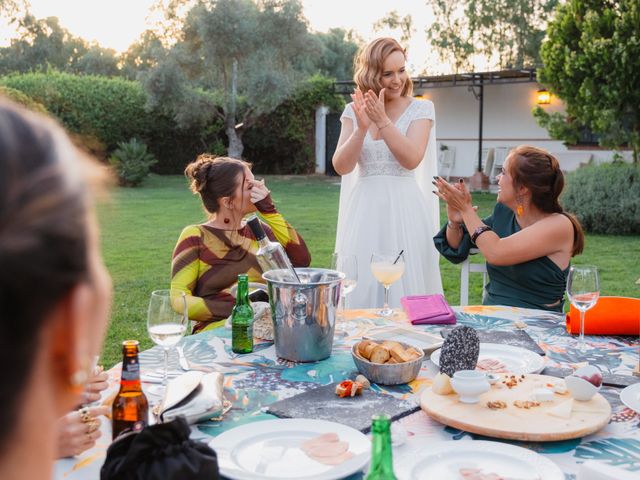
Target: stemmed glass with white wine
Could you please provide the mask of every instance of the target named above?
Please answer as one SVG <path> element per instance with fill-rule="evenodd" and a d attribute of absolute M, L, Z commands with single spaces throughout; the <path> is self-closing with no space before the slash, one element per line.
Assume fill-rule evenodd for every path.
<path fill-rule="evenodd" d="M 580 311 L 580 326 L 578 348 L 581 353 L 586 352 L 586 347 L 584 339 L 584 322 L 586 311 L 594 306 L 598 301 L 600 289 L 599 282 L 598 271 L 595 266 L 582 265 L 580 266 L 572 266 L 570 269 L 567 282 L 567 295 L 572 305 Z"/>
<path fill-rule="evenodd" d="M 157 290 L 152 292 L 148 308 L 147 325 L 147 329 L 150 337 L 154 343 L 162 347 L 164 352 L 164 365 L 162 387 L 157 391 L 152 393 L 160 394 L 166 388 L 168 373 L 168 363 L 169 351 L 176 346 L 185 333 L 187 329 L 189 321 L 187 309 L 186 296 L 183 291 L 171 289 L 172 290 Z"/>
<path fill-rule="evenodd" d="M 388 301 L 389 287 L 403 276 L 405 265 L 403 251 L 397 254 L 385 254 L 373 253 L 371 257 L 370 267 L 373 274 L 377 281 L 383 285 L 384 289 L 384 307 L 376 313 L 384 317 L 390 317 L 393 313 L 393 309 L 389 307 Z"/>
<path fill-rule="evenodd" d="M 351 254 L 333 253 L 331 264 L 331 269 L 344 273 L 345 276 L 342 282 L 341 294 L 341 303 L 343 315 L 345 310 L 347 309 L 347 295 L 353 291 L 357 285 L 358 275 L 358 268 L 356 255 Z"/>

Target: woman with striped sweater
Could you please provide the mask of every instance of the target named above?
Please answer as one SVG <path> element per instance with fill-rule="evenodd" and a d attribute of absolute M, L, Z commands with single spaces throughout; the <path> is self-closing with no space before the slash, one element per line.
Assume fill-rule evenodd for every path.
<path fill-rule="evenodd" d="M 264 181 L 255 180 L 249 163 L 232 158 L 201 155 L 196 161 L 187 166 L 185 174 L 190 181 L 190 189 L 200 197 L 209 218 L 205 223 L 184 227 L 173 253 L 171 287 L 186 292 L 190 319 L 197 321 L 194 332 L 221 326 L 230 314 L 235 301 L 229 290 L 236 283 L 238 274 L 248 273 L 250 282 L 262 282 L 262 270 L 256 259 L 258 244 L 253 234 L 244 221 L 245 215 L 257 211 L 261 217 L 265 232 L 270 239 L 281 243 L 294 266 L 301 267 L 310 265 L 310 255 L 303 239 L 276 209 Z"/>

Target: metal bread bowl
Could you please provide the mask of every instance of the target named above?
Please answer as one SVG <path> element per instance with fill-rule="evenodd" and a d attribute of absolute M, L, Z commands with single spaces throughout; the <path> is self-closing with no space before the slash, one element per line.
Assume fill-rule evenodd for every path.
<path fill-rule="evenodd" d="M 368 379 L 372 382 L 383 385 L 395 385 L 408 383 L 416 378 L 420 370 L 425 357 L 424 352 L 419 348 L 403 342 L 399 342 L 405 349 L 412 347 L 419 352 L 421 356 L 413 360 L 401 363 L 393 364 L 383 364 L 371 362 L 359 355 L 357 351 L 358 341 L 352 347 L 351 352 L 354 362 L 359 371 Z"/>

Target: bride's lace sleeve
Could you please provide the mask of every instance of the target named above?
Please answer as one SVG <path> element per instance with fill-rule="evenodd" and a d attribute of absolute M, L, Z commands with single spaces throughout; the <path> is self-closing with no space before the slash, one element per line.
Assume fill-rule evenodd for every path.
<path fill-rule="evenodd" d="M 435 124 L 435 110 L 434 106 L 432 102 L 428 100 L 418 100 L 415 115 L 413 119 L 427 119 L 432 120 Z"/>
<path fill-rule="evenodd" d="M 340 118 L 341 121 L 346 118 L 352 120 L 355 129 L 357 126 L 357 122 L 356 118 L 355 113 L 353 110 L 352 105 L 350 102 L 349 104 L 347 104 Z"/>

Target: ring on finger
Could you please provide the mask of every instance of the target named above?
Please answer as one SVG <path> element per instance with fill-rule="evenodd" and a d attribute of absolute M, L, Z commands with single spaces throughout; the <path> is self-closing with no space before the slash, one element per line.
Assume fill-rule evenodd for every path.
<path fill-rule="evenodd" d="M 92 433 L 98 429 L 100 424 L 99 420 L 95 419 L 88 423 L 88 428 L 87 433 L 91 434 Z"/>
<path fill-rule="evenodd" d="M 78 410 L 82 423 L 88 423 L 92 421 L 92 416 L 91 416 L 87 407 L 83 407 Z"/>

